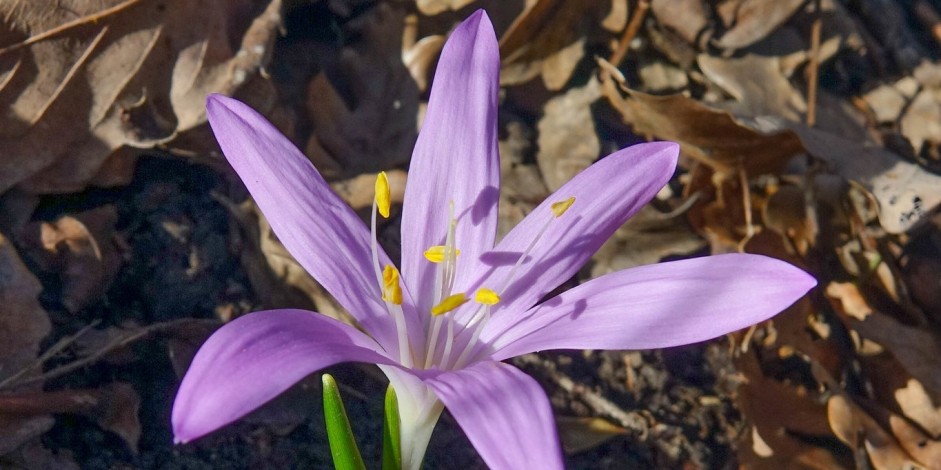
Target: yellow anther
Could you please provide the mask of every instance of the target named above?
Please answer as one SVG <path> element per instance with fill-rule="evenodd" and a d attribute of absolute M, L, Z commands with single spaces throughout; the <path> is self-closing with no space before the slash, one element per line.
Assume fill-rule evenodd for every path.
<path fill-rule="evenodd" d="M 398 305 L 402 305 L 402 293 L 399 281 L 399 273 L 396 268 L 391 265 L 386 265 L 383 271 L 383 290 L 382 299 L 393 304 Z"/>
<path fill-rule="evenodd" d="M 557 218 L 562 216 L 572 205 L 575 201 L 575 197 L 571 197 L 562 201 L 556 202 L 551 205 L 551 209 L 553 213 Z"/>
<path fill-rule="evenodd" d="M 375 200 L 378 211 L 384 218 L 388 218 L 390 214 L 391 200 L 391 191 L 386 173 L 383 171 L 378 174 L 375 185 Z"/>
<path fill-rule="evenodd" d="M 480 288 L 475 295 L 475 301 L 481 304 L 488 305 L 494 305 L 500 302 L 501 298 L 496 292 L 490 289 L 486 288 Z"/>
<path fill-rule="evenodd" d="M 444 261 L 448 252 L 446 246 L 440 245 L 436 245 L 438 246 L 433 246 L 424 252 L 424 255 L 427 260 L 433 263 L 440 263 Z M 456 256 L 460 255 L 460 250 L 455 248 L 454 251 L 454 255 Z"/>
<path fill-rule="evenodd" d="M 447 313 L 459 307 L 468 301 L 466 294 L 462 293 L 454 294 L 444 299 L 437 305 L 431 309 L 432 315 L 437 316 Z"/>

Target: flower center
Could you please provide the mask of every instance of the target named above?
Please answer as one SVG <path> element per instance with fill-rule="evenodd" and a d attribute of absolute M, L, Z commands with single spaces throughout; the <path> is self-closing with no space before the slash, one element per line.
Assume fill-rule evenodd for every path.
<path fill-rule="evenodd" d="M 574 204 L 575 198 L 571 197 L 551 204 L 553 217 L 549 217 L 502 281 L 498 290 L 482 287 L 473 295 L 473 301 L 479 306 L 462 325 L 456 325 L 455 315 L 447 315 L 472 300 L 466 292 L 453 292 L 457 269 L 457 263 L 461 250 L 457 248 L 456 229 L 458 221 L 454 216 L 454 203 L 449 203 L 449 214 L 444 245 L 431 246 L 423 253 L 427 261 L 436 264 L 433 303 L 430 312 L 431 317 L 426 334 L 424 361 L 418 361 L 425 370 L 434 366 L 445 370 L 461 368 L 467 364 L 478 342 L 482 329 L 489 320 L 492 307 L 501 301 L 501 295 L 514 281 L 519 268 L 548 229 L 552 221 L 562 216 Z M 377 212 L 384 217 L 389 217 L 391 201 L 389 183 L 384 171 L 377 176 L 371 219 L 372 249 L 373 263 L 381 296 L 395 322 L 401 363 L 408 368 L 416 365 L 405 328 L 399 273 L 393 265 L 379 266 L 377 234 Z M 463 347 L 452 364 L 452 356 L 456 344 Z"/>

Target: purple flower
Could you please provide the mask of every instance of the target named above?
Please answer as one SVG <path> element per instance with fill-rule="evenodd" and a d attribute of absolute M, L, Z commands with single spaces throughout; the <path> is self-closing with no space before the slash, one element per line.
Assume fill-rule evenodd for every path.
<path fill-rule="evenodd" d="M 580 173 L 531 213 L 496 245 L 499 168 L 496 131 L 499 55 L 494 32 L 486 14 L 479 10 L 455 29 L 441 54 L 424 124 L 413 152 L 402 217 L 401 275 L 375 240 L 376 212 L 388 215 L 388 182 L 380 175 L 370 231 L 330 188 L 309 161 L 265 119 L 241 102 L 215 94 L 207 100 L 209 121 L 226 156 L 289 251 L 355 318 L 359 329 L 315 313 L 291 309 L 256 312 L 227 323 L 203 344 L 182 382 L 171 416 L 176 440 L 185 443 L 239 419 L 312 372 L 343 361 L 377 363 L 397 391 L 401 416 L 403 468 L 419 468 L 438 415 L 446 405 L 490 468 L 562 468 L 562 459 L 549 401 L 535 380 L 502 361 L 515 356 L 548 349 L 633 349 L 660 348 L 703 341 L 763 321 L 791 304 L 816 284 L 812 277 L 791 265 L 763 256 L 731 254 L 651 265 L 605 275 L 539 304 L 543 296 L 574 275 L 609 236 L 661 189 L 674 172 L 679 149 L 675 143 L 643 143 L 612 154 Z"/>

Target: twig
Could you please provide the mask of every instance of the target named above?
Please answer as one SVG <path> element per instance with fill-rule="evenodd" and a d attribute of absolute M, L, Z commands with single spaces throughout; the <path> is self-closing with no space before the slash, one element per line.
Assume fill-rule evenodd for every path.
<path fill-rule="evenodd" d="M 740 161 L 737 172 L 739 177 L 739 183 L 742 188 L 743 209 L 746 227 L 746 237 L 740 241 L 737 248 L 739 252 L 744 252 L 744 246 L 755 236 L 755 229 L 753 223 L 752 209 L 750 195 L 750 188 L 746 172 L 741 162 Z"/>
<path fill-rule="evenodd" d="M 821 0 L 814 0 L 814 14 L 815 16 L 811 31 L 811 41 L 810 62 L 807 69 L 807 77 L 808 83 L 807 98 L 808 102 L 807 107 L 806 124 L 811 127 L 815 125 L 816 117 L 816 107 L 819 70 L 819 60 L 822 24 L 821 17 Z"/>
<path fill-rule="evenodd" d="M 617 48 L 607 60 L 616 67 L 621 63 L 626 56 L 629 49 L 630 44 L 633 40 L 638 32 L 640 27 L 645 19 L 650 7 L 650 0 L 639 0 L 636 9 L 619 42 Z"/>
<path fill-rule="evenodd" d="M 640 414 L 625 411 L 617 405 L 589 388 L 575 382 L 569 377 L 556 369 L 554 364 L 544 362 L 534 355 L 523 355 L 515 360 L 530 366 L 536 366 L 547 371 L 550 378 L 562 389 L 571 395 L 580 399 L 597 413 L 608 417 L 616 421 L 619 425 L 645 441 L 650 431 L 648 421 Z"/>
<path fill-rule="evenodd" d="M 25 40 L 7 47 L 0 49 L 0 55 L 17 50 L 56 36 L 74 28 L 88 24 L 97 22 L 106 17 L 120 12 L 142 1 L 143 0 L 126 0 L 126 1 L 114 6 L 89 15 L 87 15 L 36 35 L 31 36 Z"/>
<path fill-rule="evenodd" d="M 679 216 L 686 212 L 702 197 L 703 193 L 701 190 L 697 190 L 678 206 L 670 212 L 656 214 L 656 220 L 669 220 Z"/>
<path fill-rule="evenodd" d="M 86 357 L 61 366 L 38 376 L 30 378 L 14 385 L 23 386 L 43 382 L 57 378 L 94 363 L 101 359 L 114 350 L 124 347 L 154 333 L 171 330 L 179 326 L 200 321 L 186 318 L 148 325 L 114 340 L 94 353 Z M 207 324 L 219 324 L 217 320 L 201 320 Z"/>
<path fill-rule="evenodd" d="M 30 364 L 0 382 L 0 390 L 7 388 L 11 388 L 16 385 L 16 381 L 28 372 L 41 368 L 42 364 L 59 353 L 100 323 L 100 320 L 95 320 L 81 329 L 73 335 L 62 338 L 44 352 L 43 354 Z"/>

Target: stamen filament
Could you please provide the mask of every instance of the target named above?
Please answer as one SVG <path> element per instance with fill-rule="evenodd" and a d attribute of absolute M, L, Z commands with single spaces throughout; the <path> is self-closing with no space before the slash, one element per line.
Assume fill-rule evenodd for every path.
<path fill-rule="evenodd" d="M 433 316 L 432 321 L 432 327 L 428 337 L 424 368 L 425 369 L 430 368 L 434 356 L 441 325 L 442 318 L 439 316 Z"/>
<path fill-rule="evenodd" d="M 491 307 L 489 306 L 484 306 L 483 310 L 484 314 L 482 317 L 478 317 L 479 311 L 475 314 L 473 319 L 465 326 L 465 330 L 472 327 L 474 328 L 472 336 L 465 346 L 462 352 L 458 357 L 454 365 L 454 369 L 462 368 L 465 364 L 474 348 L 477 344 L 480 335 L 484 326 L 489 322 Z M 484 321 L 478 321 L 482 319 Z"/>
<path fill-rule="evenodd" d="M 538 233 L 530 243 L 511 270 L 504 279 L 501 288 L 497 291 L 502 295 L 513 279 L 516 272 L 528 255 L 545 233 L 554 219 L 561 217 L 575 201 L 575 197 L 571 197 L 563 201 L 556 202 L 551 205 L 551 209 L 555 217 L 548 219 Z"/>
<path fill-rule="evenodd" d="M 394 322 L 396 328 L 400 362 L 407 367 L 411 367 L 413 362 L 410 345 L 407 335 L 404 320 L 404 313 L 400 306 L 391 302 L 386 299 L 384 278 L 380 270 L 380 266 L 378 253 L 377 228 L 377 213 L 378 209 L 377 205 L 378 193 L 373 202 L 371 214 L 371 247 L 372 263 L 380 293 L 380 297 L 384 300 L 388 311 Z M 399 296 L 399 303 L 401 303 L 401 290 L 396 282 L 396 286 Z M 378 180 L 376 185 L 378 190 L 379 183 Z"/>
<path fill-rule="evenodd" d="M 446 369 L 450 358 L 451 351 L 453 346 L 454 338 L 454 323 L 453 316 L 449 316 L 447 319 L 447 330 L 445 346 L 442 356 L 441 361 L 440 359 L 439 364 L 442 369 Z"/>

